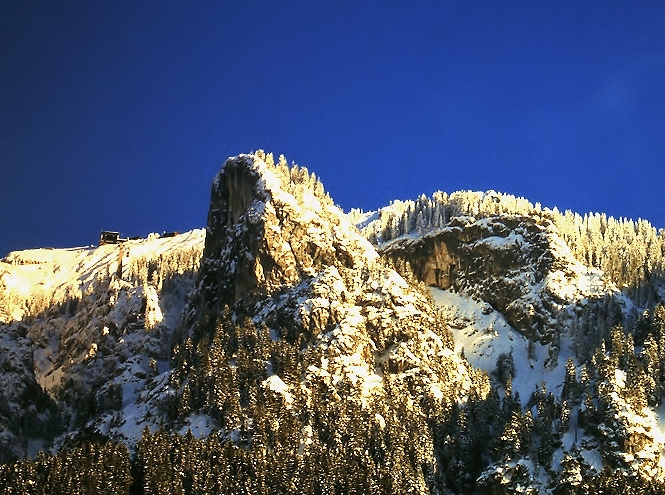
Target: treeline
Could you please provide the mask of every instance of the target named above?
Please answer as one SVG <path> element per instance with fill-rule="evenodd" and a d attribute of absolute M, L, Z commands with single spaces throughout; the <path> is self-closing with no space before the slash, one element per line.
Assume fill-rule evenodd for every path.
<path fill-rule="evenodd" d="M 306 193 L 313 193 L 316 198 L 324 202 L 324 204 L 332 204 L 333 201 L 325 190 L 323 185 L 315 173 L 310 173 L 307 168 L 293 163 L 289 165 L 284 155 L 279 156 L 277 163 L 275 163 L 273 153 L 266 153 L 262 150 L 256 150 L 255 155 L 262 160 L 268 167 L 269 171 L 275 174 L 280 180 L 280 186 L 282 190 L 294 196 L 294 198 L 300 202 L 305 204 L 309 203 L 305 197 Z"/>
<path fill-rule="evenodd" d="M 47 456 L 41 451 L 35 459 L 28 459 L 0 466 L 0 495 L 69 495 L 74 493 L 83 494 L 128 494 L 132 481 L 132 470 L 130 456 L 126 446 L 121 443 L 105 442 L 100 445 L 86 441 L 81 447 L 71 450 L 63 449 L 57 455 Z"/>
<path fill-rule="evenodd" d="M 207 413 L 223 430 L 233 449 L 227 446 L 226 455 L 235 455 L 230 461 L 233 481 L 254 493 L 435 493 L 451 486 L 461 490 L 472 485 L 486 463 L 485 450 L 492 432 L 502 430 L 498 395 L 487 401 L 480 398 L 480 390 L 488 387 L 487 376 L 477 372 L 467 405 L 462 405 L 444 389 L 436 400 L 423 393 L 428 384 L 414 370 L 407 374 L 402 361 L 389 359 L 382 361 L 383 391 L 369 398 L 359 397 L 354 384 L 341 371 L 333 385 L 326 376 L 308 372 L 311 366 L 320 366 L 324 356 L 321 346 L 309 345 L 302 335 L 285 333 L 278 339 L 264 326 L 254 325 L 249 319 L 237 325 L 223 318 L 212 335 L 203 333 L 186 340 L 175 348 L 176 367 L 171 384 L 178 394 L 164 402 L 164 412 L 176 422 L 195 411 Z M 454 362 L 441 359 L 430 362 L 428 373 L 453 376 L 458 372 Z M 444 342 L 452 343 L 440 321 L 431 321 L 432 327 Z M 224 487 L 220 493 L 244 493 L 241 488 Z"/>
<path fill-rule="evenodd" d="M 636 296 L 645 302 L 649 295 L 645 292 L 647 283 L 655 279 L 659 280 L 665 267 L 665 235 L 645 220 L 634 221 L 626 219 L 617 219 L 601 214 L 591 214 L 581 215 L 567 211 L 562 214 L 555 209 L 552 213 L 552 217 L 561 235 L 577 259 L 587 266 L 599 268 L 620 288 L 631 288 L 631 296 Z"/>
<path fill-rule="evenodd" d="M 616 493 L 621 488 L 640 487 L 648 492 L 664 486 L 635 476 L 627 459 L 640 458 L 640 469 L 650 469 L 648 436 L 632 423 L 632 416 L 617 415 L 621 410 L 640 411 L 645 405 L 658 406 L 663 390 L 663 379 L 660 363 L 665 361 L 665 310 L 659 307 L 653 316 L 645 315 L 638 325 L 643 351 L 636 354 L 631 335 L 616 327 L 603 336 L 592 359 L 579 370 L 569 359 L 561 396 L 539 387 L 523 408 L 520 396 L 511 389 L 517 373 L 510 354 L 498 356 L 496 375 L 503 388 L 502 399 L 496 389 L 481 397 L 482 379 L 475 383 L 466 402 L 461 403 L 445 393 L 437 400 L 424 397 L 416 374 L 402 374 L 404 370 L 385 360 L 383 374 L 386 393 L 363 404 L 354 399 L 347 383 L 332 387 L 323 380 L 310 377 L 303 383 L 308 367 L 320 360 L 311 347 L 301 348 L 296 340 L 272 339 L 269 330 L 257 328 L 249 321 L 239 325 L 227 322 L 210 337 L 204 335 L 195 343 L 188 341 L 176 351 L 181 365 L 175 373 L 172 385 L 181 391 L 174 401 L 164 403 L 176 422 L 194 411 L 204 411 L 224 427 L 223 441 L 214 434 L 204 441 L 224 444 L 229 466 L 222 468 L 239 484 L 222 490 L 233 494 L 242 486 L 255 493 L 435 493 L 447 490 L 457 493 L 492 493 L 499 485 L 525 491 L 562 486 L 557 493 Z M 609 479 L 607 472 L 597 473 L 586 461 L 575 444 L 571 450 L 564 448 L 564 435 L 577 435 L 597 441 L 599 452 L 612 468 L 623 468 L 627 474 Z M 524 458 L 545 476 L 550 485 L 544 486 L 536 473 L 523 467 Z M 280 377 L 280 388 L 272 388 L 266 380 L 274 373 Z M 165 472 L 195 472 L 179 466 L 164 467 Z M 212 481 L 201 479 L 186 482 L 195 487 Z M 447 372 L 434 367 L 445 363 L 431 361 L 432 370 L 443 375 Z M 560 466 L 554 457 L 558 450 L 565 459 Z M 199 472 L 211 469 L 204 462 Z M 297 480 L 294 486 L 284 480 Z"/>
<path fill-rule="evenodd" d="M 616 219 L 603 214 L 589 214 L 581 215 L 568 210 L 562 213 L 557 209 L 543 208 L 539 203 L 533 204 L 525 199 L 492 191 L 486 192 L 460 191 L 449 194 L 438 191 L 430 197 L 422 195 L 416 200 L 396 201 L 378 211 L 378 218 L 363 222 L 363 213 L 355 209 L 350 213 L 351 219 L 360 224 L 361 231 L 373 243 L 385 242 L 410 233 L 420 234 L 449 226 L 455 217 L 470 217 L 477 219 L 500 215 L 534 216 L 541 219 L 544 226 L 552 222 L 577 259 L 587 266 L 602 269 L 612 282 L 620 288 L 630 288 L 635 291 L 642 289 L 642 298 L 647 297 L 644 286 L 655 277 L 659 277 L 665 267 L 665 235 L 645 220 Z"/>
<path fill-rule="evenodd" d="M 158 291 L 169 291 L 172 287 L 174 281 L 184 277 L 196 278 L 201 260 L 203 245 L 185 249 L 176 249 L 159 254 L 149 253 L 140 257 L 132 257 L 130 262 L 124 273 L 123 278 L 131 284 L 137 286 L 150 284 Z"/>

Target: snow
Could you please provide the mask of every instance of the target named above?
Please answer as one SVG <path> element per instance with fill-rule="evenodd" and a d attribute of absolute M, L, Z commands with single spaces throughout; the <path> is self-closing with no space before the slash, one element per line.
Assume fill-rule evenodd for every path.
<path fill-rule="evenodd" d="M 185 435 L 189 430 L 194 437 L 200 439 L 206 437 L 212 433 L 214 424 L 212 418 L 207 415 L 199 413 L 195 413 L 187 417 L 184 425 L 179 431 L 180 435 Z"/>
<path fill-rule="evenodd" d="M 371 223 L 379 220 L 379 212 L 377 211 L 364 212 L 361 210 L 353 208 L 348 214 L 348 219 L 361 231 Z"/>
<path fill-rule="evenodd" d="M 490 382 L 468 365 L 487 371 L 501 391 L 495 372 L 500 355 L 511 355 L 516 369 L 511 388 L 519 395 L 522 407 L 526 409 L 534 391 L 541 389 L 560 394 L 564 378 L 566 360 L 573 356 L 571 337 L 564 330 L 555 346 L 532 342 L 513 328 L 502 314 L 487 303 L 466 294 L 431 288 L 431 296 L 452 330 L 455 350 L 449 349 L 440 336 L 428 329 L 391 341 L 383 348 L 369 336 L 374 329 L 386 329 L 398 322 L 432 318 L 427 301 L 394 270 L 385 269 L 374 246 L 355 228 L 383 227 L 389 216 L 402 217 L 415 203 L 396 201 L 378 212 L 365 213 L 355 210 L 346 215 L 326 197 L 298 184 L 285 191 L 284 177 L 257 155 L 246 155 L 247 162 L 258 174 L 257 190 L 262 198 L 253 200 L 246 216 L 250 222 L 259 222 L 268 215 L 286 212 L 293 221 L 305 225 L 308 241 L 323 247 L 331 246 L 352 258 L 352 264 L 369 268 L 362 276 L 342 275 L 335 266 L 303 269 L 306 277 L 274 298 L 258 304 L 254 318 L 257 323 L 291 305 L 293 317 L 309 329 L 313 318 L 323 333 L 313 337 L 321 355 L 307 369 L 301 383 L 287 383 L 270 368 L 260 386 L 282 398 L 287 406 L 293 406 L 295 389 L 315 378 L 351 394 L 350 398 L 369 408 L 373 400 L 387 391 L 387 381 L 410 383 L 411 403 L 426 396 L 440 402 L 451 396 L 462 403 L 473 385 L 472 374 Z M 154 430 L 159 420 L 155 407 L 177 394 L 170 386 L 171 370 L 164 354 L 157 364 L 152 356 L 159 339 L 151 337 L 161 329 L 174 329 L 185 302 L 169 303 L 151 282 L 133 286 L 127 280 L 133 260 L 157 258 L 176 250 L 203 250 L 205 230 L 197 230 L 165 239 L 155 235 L 117 245 L 63 249 L 39 249 L 10 253 L 0 264 L 0 323 L 20 320 L 54 304 L 92 294 L 101 276 L 111 273 L 106 318 L 86 336 L 82 331 L 69 337 L 70 347 L 79 348 L 66 365 L 57 364 L 64 344 L 55 330 L 34 351 L 35 377 L 45 391 L 55 391 L 73 370 L 100 363 L 109 349 L 124 357 L 105 384 L 122 388 L 121 410 L 106 414 L 88 424 L 104 434 L 135 445 L 146 426 Z M 544 289 L 558 298 L 554 309 L 563 311 L 588 297 L 617 292 L 616 287 L 606 282 L 602 271 L 588 268 L 576 260 L 558 233 L 551 225 L 546 233 L 554 262 L 543 283 L 536 283 L 528 270 L 514 276 L 527 293 L 514 304 L 531 304 L 543 297 Z M 625 399 L 626 373 L 617 369 L 613 374 L 609 396 L 616 411 L 615 417 L 630 433 L 653 439 L 642 451 L 622 454 L 628 464 L 652 458 L 665 473 L 662 451 L 665 444 L 665 409 L 635 411 Z M 599 449 L 578 425 L 580 405 L 572 405 L 569 429 L 562 435 L 562 445 L 554 451 L 553 468 L 560 466 L 565 453 L 577 448 L 591 468 L 600 471 L 605 463 Z M 505 235 L 492 235 L 475 242 L 488 250 L 521 250 L 526 242 L 520 228 Z M 212 418 L 198 411 L 184 418 L 180 434 L 190 431 L 199 439 L 216 430 Z M 522 465 L 538 483 L 545 478 L 540 468 L 527 459 L 492 467 L 487 473 L 510 474 L 509 470 Z M 477 223 L 491 232 L 506 233 L 493 218 L 458 217 L 459 222 Z M 127 328 L 127 315 L 144 311 L 143 328 Z M 301 432 L 301 447 L 312 443 L 313 429 L 306 425 Z M 291 252 L 291 245 L 285 240 L 274 249 Z M 383 429 L 387 420 L 375 412 L 376 423 Z M 478 201 L 493 200 L 494 194 L 479 193 Z M 401 236 L 415 238 L 424 234 L 416 229 Z M 272 340 L 280 339 L 279 329 L 269 329 Z M 388 374 L 381 365 L 398 363 Z M 28 446 L 31 452 L 41 445 L 38 439 Z M 268 225 L 279 237 L 281 226 Z M 511 199 L 497 194 L 497 204 Z"/>
<path fill-rule="evenodd" d="M 283 396 L 286 404 L 289 405 L 292 403 L 293 399 L 291 394 L 289 391 L 289 387 L 279 376 L 275 375 L 271 375 L 262 382 L 262 386 L 274 392 Z"/>
<path fill-rule="evenodd" d="M 139 439 L 145 426 L 155 429 L 160 416 L 154 413 L 157 404 L 174 392 L 168 388 L 169 365 L 165 360 L 158 364 L 151 357 L 163 352 L 161 338 L 168 340 L 186 302 L 187 293 L 194 288 L 195 272 L 205 239 L 205 230 L 199 229 L 163 239 L 154 233 L 146 239 L 129 240 L 120 244 L 64 249 L 35 249 L 10 253 L 0 264 L 0 320 L 9 330 L 18 324 L 12 323 L 32 316 L 28 334 L 34 368 L 30 370 L 43 390 L 55 397 L 61 396 L 64 383 L 73 381 L 81 386 L 112 387 L 123 394 L 118 410 L 112 410 L 91 418 L 86 427 L 127 443 L 131 449 Z M 163 277 L 173 277 L 167 291 L 147 279 L 147 263 L 152 260 L 159 265 Z M 75 434 L 74 430 L 57 438 L 51 447 L 56 448 L 67 442 L 68 434 Z M 191 428 L 204 434 L 203 420 L 191 420 Z M 56 305 L 71 302 L 78 308 L 74 314 Z M 15 348 L 19 342 L 14 339 L 6 351 Z M 143 265 L 146 271 L 143 275 L 135 271 Z M 29 448 L 35 447 L 40 442 L 37 438 Z M 157 330 L 154 336 L 146 330 Z M 176 276 L 187 273 L 181 280 Z"/>
<path fill-rule="evenodd" d="M 656 410 L 652 412 L 653 416 L 653 424 L 652 433 L 655 442 L 657 442 L 661 445 L 665 445 L 665 401 Z M 658 465 L 662 472 L 665 473 L 665 450 L 661 450 L 661 454 Z"/>
<path fill-rule="evenodd" d="M 152 236 L 148 239 L 130 240 L 120 244 L 109 244 L 96 247 L 88 247 L 61 249 L 34 249 L 10 253 L 0 264 L 0 295 L 6 295 L 0 301 L 0 323 L 7 323 L 20 320 L 43 309 L 38 303 L 43 300 L 43 307 L 49 307 L 66 301 L 71 298 L 80 298 L 91 291 L 96 280 L 108 273 L 116 273 L 120 259 L 125 270 L 133 260 L 148 256 L 156 258 L 174 250 L 202 249 L 205 238 L 205 229 L 197 229 L 176 236 L 163 238 Z M 31 312 L 30 303 L 36 308 Z M 155 322 L 159 319 L 155 312 Z"/>
<path fill-rule="evenodd" d="M 145 299 L 146 303 L 145 324 L 146 329 L 151 330 L 155 328 L 163 319 L 163 314 L 159 304 L 159 298 L 156 290 L 153 286 L 149 285 L 145 287 Z"/>
<path fill-rule="evenodd" d="M 548 274 L 545 283 L 549 291 L 562 300 L 570 302 L 577 301 L 583 298 L 601 295 L 611 292 L 618 292 L 617 288 L 605 279 L 604 273 L 600 269 L 587 267 L 574 257 L 569 247 L 552 226 L 547 232 L 549 247 L 557 262 Z"/>
<path fill-rule="evenodd" d="M 561 388 L 565 372 L 565 362 L 573 353 L 567 346 L 562 346 L 556 363 L 546 366 L 549 355 L 548 348 L 539 343 L 532 343 L 531 356 L 529 350 L 529 340 L 510 326 L 502 315 L 485 302 L 475 300 L 468 296 L 436 288 L 430 288 L 433 299 L 446 316 L 453 333 L 456 352 L 464 355 L 473 366 L 484 370 L 491 374 L 496 371 L 497 360 L 501 354 L 512 354 L 515 367 L 515 376 L 512 382 L 513 392 L 518 392 L 524 408 L 536 388 L 544 384 L 547 390 L 553 392 Z"/>
<path fill-rule="evenodd" d="M 521 246 L 525 242 L 523 236 L 513 231 L 511 231 L 509 235 L 505 237 L 497 236 L 489 236 L 478 241 L 474 244 L 480 244 L 486 246 L 491 249 L 515 249 L 519 250 Z M 477 223 L 483 223 L 482 220 Z"/>

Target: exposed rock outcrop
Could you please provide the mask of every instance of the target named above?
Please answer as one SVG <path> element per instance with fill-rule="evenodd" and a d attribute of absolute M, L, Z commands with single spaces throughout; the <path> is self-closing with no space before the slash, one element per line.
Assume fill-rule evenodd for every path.
<path fill-rule="evenodd" d="M 323 282 L 336 277 L 353 287 L 362 283 L 359 277 L 359 266 L 372 267 L 378 258 L 376 251 L 355 229 L 324 192 L 320 182 L 304 168 L 288 167 L 283 159 L 275 166 L 271 156 L 259 152 L 255 155 L 242 155 L 227 161 L 213 183 L 205 247 L 200 275 L 201 287 L 195 305 L 197 314 L 220 315 L 225 307 L 231 308 L 238 317 L 257 315 L 257 304 L 265 310 L 270 301 L 276 300 L 303 284 L 311 286 L 316 293 Z M 344 302 L 346 289 L 335 292 L 340 284 L 331 282 L 322 293 L 334 288 L 334 298 Z M 313 321 L 327 321 L 316 316 Z"/>
<path fill-rule="evenodd" d="M 511 326 L 530 339 L 548 343 L 557 338 L 564 310 L 582 299 L 611 289 L 598 270 L 586 268 L 574 258 L 553 224 L 547 218 L 536 216 L 497 215 L 479 219 L 471 217 L 454 217 L 448 226 L 416 237 L 406 236 L 378 245 L 378 251 L 400 267 L 407 262 L 416 278 L 429 286 L 466 293 L 483 300 L 502 313 Z"/>
<path fill-rule="evenodd" d="M 417 291 L 383 261 L 373 247 L 326 194 L 317 179 L 303 168 L 288 167 L 282 158 L 275 166 L 271 156 L 258 152 L 227 160 L 213 183 L 205 249 L 199 276 L 200 287 L 190 306 L 187 324 L 192 348 L 203 334 L 213 334 L 221 324 L 248 320 L 271 330 L 273 337 L 298 346 L 308 357 L 308 376 L 327 376 L 331 385 L 351 384 L 352 394 L 365 397 L 374 393 L 383 394 L 384 371 L 418 370 L 427 351 L 447 356 L 442 362 L 455 361 L 454 367 L 464 366 L 450 350 L 451 343 L 444 323 L 439 320 L 426 295 Z M 453 393 L 461 398 L 470 385 L 469 377 L 461 377 Z M 456 380 L 444 380 L 438 387 L 453 390 Z M 426 382 L 442 378 L 428 375 Z"/>
<path fill-rule="evenodd" d="M 553 316 L 551 307 L 545 307 L 543 303 L 548 297 L 533 297 L 534 289 L 543 296 L 546 291 L 545 280 L 552 266 L 554 258 L 549 248 L 547 227 L 528 217 L 499 217 L 477 220 L 467 217 L 454 218 L 448 227 L 417 238 L 400 238 L 379 247 L 380 252 L 398 264 L 400 260 L 408 262 L 416 277 L 427 285 L 458 291 L 469 291 L 485 301 L 503 314 L 512 326 L 528 336 L 538 339 L 548 339 L 548 323 Z"/>

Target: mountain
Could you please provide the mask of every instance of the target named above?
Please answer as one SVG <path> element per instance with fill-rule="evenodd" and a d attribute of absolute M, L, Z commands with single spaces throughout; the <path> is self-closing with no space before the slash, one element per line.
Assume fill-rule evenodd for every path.
<path fill-rule="evenodd" d="M 124 243 L 68 249 L 38 249 L 11 253 L 0 264 L 0 316 L 3 346 L 1 355 L 0 420 L 2 431 L 0 452 L 4 460 L 17 456 L 34 455 L 41 448 L 59 448 L 84 429 L 93 427 L 105 432 L 115 422 L 114 434 L 116 438 L 136 442 L 141 430 L 136 430 L 139 390 L 159 372 L 168 366 L 170 336 L 186 303 L 186 296 L 194 287 L 205 235 L 202 229 L 174 237 L 161 238 L 155 234 L 144 240 L 131 240 Z"/>
<path fill-rule="evenodd" d="M 551 210 L 505 194 L 462 192 L 395 202 L 376 212 L 341 211 L 310 171 L 259 151 L 227 160 L 213 181 L 207 230 L 72 249 L 39 249 L 10 253 L 0 264 L 0 491 L 11 493 L 239 493 L 569 493 L 662 492 L 665 432 L 661 405 L 665 382 L 664 235 L 647 223 Z"/>

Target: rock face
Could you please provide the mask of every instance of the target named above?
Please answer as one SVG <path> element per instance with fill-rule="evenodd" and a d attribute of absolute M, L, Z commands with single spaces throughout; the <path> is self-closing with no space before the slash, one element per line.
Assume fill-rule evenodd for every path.
<path fill-rule="evenodd" d="M 583 266 L 574 258 L 551 222 L 546 218 L 534 216 L 497 215 L 479 219 L 463 216 L 453 218 L 447 226 L 416 237 L 406 236 L 378 245 L 378 251 L 399 266 L 407 263 L 417 279 L 429 286 L 466 293 L 485 301 L 504 316 L 511 326 L 530 339 L 548 343 L 554 338 L 560 323 L 561 311 L 582 298 L 607 289 L 600 273 Z"/>
<path fill-rule="evenodd" d="M 535 282 L 539 283 L 544 279 L 551 266 L 553 258 L 549 250 L 546 229 L 530 218 L 490 218 L 477 221 L 464 217 L 459 217 L 454 219 L 448 227 L 417 239 L 400 239 L 381 248 L 382 252 L 393 257 L 399 252 L 405 253 L 403 257 L 408 261 L 418 278 L 428 285 L 446 289 L 450 288 L 457 289 L 463 288 L 483 278 L 506 278 L 528 265 L 533 273 Z"/>
<path fill-rule="evenodd" d="M 662 480 L 665 312 L 662 305 L 638 317 L 639 305 L 606 281 L 603 272 L 576 261 L 561 235 L 572 228 L 540 208 L 526 208 L 504 195 L 467 192 L 392 204 L 378 212 L 344 214 L 330 199 L 314 175 L 262 152 L 228 159 L 213 182 L 207 230 L 173 236 L 72 250 L 34 250 L 11 254 L 0 265 L 0 461 L 103 439 L 125 443 L 136 457 L 125 451 L 125 480 L 154 493 L 186 489 L 193 493 L 259 492 L 290 493 L 572 493 L 581 481 L 622 472 Z M 57 478 L 55 467 L 72 465 L 38 455 L 38 462 L 0 468 L 0 493 L 7 476 L 33 487 Z M 629 310 L 639 319 L 628 333 L 616 325 Z M 92 457 L 64 451 L 64 459 Z M 662 284 L 653 284 L 654 294 L 665 294 Z"/>
<path fill-rule="evenodd" d="M 448 421 L 448 411 L 468 401 L 483 402 L 491 391 L 488 374 L 473 369 L 467 360 L 454 352 L 450 330 L 434 307 L 427 291 L 408 282 L 386 263 L 324 191 L 317 179 L 302 168 L 288 167 L 282 158 L 276 166 L 271 156 L 259 153 L 228 159 L 214 181 L 198 290 L 190 304 L 179 342 L 175 346 L 171 389 L 179 390 L 176 421 L 190 422 L 190 410 L 207 416 L 218 430 L 245 449 L 266 449 L 253 439 L 269 441 L 268 452 L 290 451 L 294 464 L 309 459 L 340 459 L 341 463 L 355 462 L 354 452 L 376 451 L 375 461 L 384 474 L 363 476 L 373 486 L 380 482 L 392 486 L 418 486 L 417 492 L 440 492 L 441 480 L 434 477 L 449 463 L 437 454 L 434 445 L 444 444 L 443 427 L 433 427 Z M 400 436 L 407 432 L 418 436 L 418 442 L 394 450 Z M 333 491 L 348 493 L 353 489 L 341 485 Z M 318 472 L 313 479 L 323 479 L 327 474 Z M 297 442 L 287 446 L 279 437 Z"/>
<path fill-rule="evenodd" d="M 549 247 L 548 233 L 546 227 L 527 217 L 471 219 L 467 217 L 458 217 L 448 227 L 415 239 L 403 238 L 393 241 L 380 248 L 380 252 L 394 261 L 403 260 L 408 262 L 417 278 L 430 286 L 458 291 L 470 291 L 503 314 L 511 325 L 526 335 L 540 339 L 546 338 L 548 331 L 547 325 L 552 313 L 552 308 L 543 306 L 546 278 L 552 267 L 554 258 Z M 534 298 L 534 288 L 540 293 Z"/>
<path fill-rule="evenodd" d="M 273 338 L 299 347 L 311 364 L 306 372 L 307 376 L 323 373 L 336 384 L 347 383 L 358 397 L 384 393 L 384 370 L 398 373 L 409 368 L 418 369 L 427 352 L 443 353 L 458 366 L 465 366 L 451 351 L 446 326 L 440 322 L 426 295 L 418 292 L 392 269 L 387 267 L 375 249 L 325 193 L 317 179 L 302 168 L 288 167 L 282 158 L 275 166 L 271 156 L 258 152 L 253 155 L 243 155 L 227 160 L 213 183 L 205 248 L 199 276 L 199 289 L 190 306 L 187 324 L 192 348 L 203 333 L 211 335 L 221 326 L 234 322 L 250 321 L 270 329 Z M 469 385 L 468 377 L 462 377 L 454 394 L 461 397 Z M 440 387 L 451 390 L 456 380 L 443 380 Z M 435 376 L 426 380 L 438 382 L 441 378 Z"/>
<path fill-rule="evenodd" d="M 256 155 L 242 155 L 227 161 L 213 183 L 205 247 L 200 275 L 201 285 L 196 311 L 220 315 L 224 307 L 229 307 L 239 316 L 256 315 L 256 304 L 264 306 L 300 284 L 341 276 L 354 278 L 354 272 L 360 264 L 372 266 L 378 258 L 376 251 L 355 229 L 325 193 L 319 181 L 304 168 L 289 168 L 283 160 L 274 166 L 271 159 L 260 152 Z M 343 294 L 335 294 L 343 301 Z"/>

